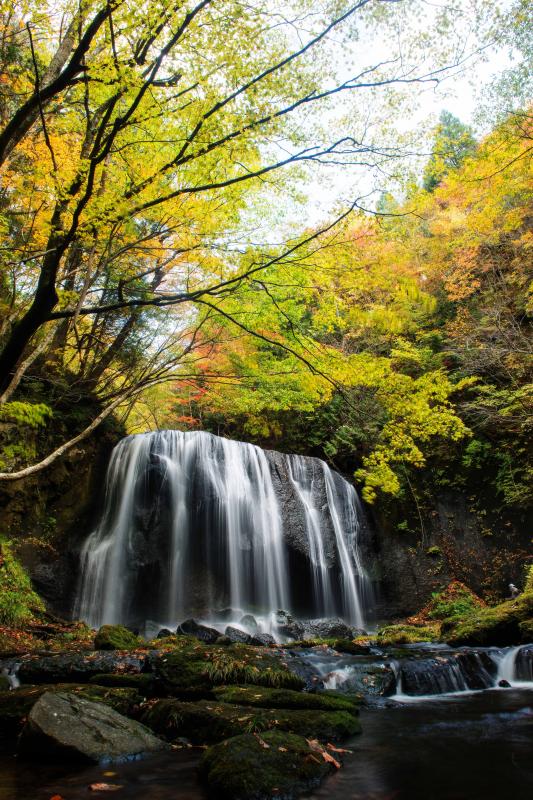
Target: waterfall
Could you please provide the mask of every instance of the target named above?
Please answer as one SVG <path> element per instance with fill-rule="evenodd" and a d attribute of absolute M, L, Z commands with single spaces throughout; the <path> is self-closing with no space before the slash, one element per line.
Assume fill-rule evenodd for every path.
<path fill-rule="evenodd" d="M 208 620 L 213 610 L 228 606 L 242 613 L 268 614 L 279 609 L 324 617 L 338 616 L 360 628 L 363 624 L 363 596 L 367 582 L 358 549 L 362 512 L 355 488 L 318 459 L 285 455 L 203 432 L 160 431 L 126 437 L 114 448 L 107 474 L 101 522 L 86 540 L 81 553 L 81 575 L 75 613 L 90 624 L 121 623 L 142 626 L 150 619 L 170 628 L 192 614 Z"/>

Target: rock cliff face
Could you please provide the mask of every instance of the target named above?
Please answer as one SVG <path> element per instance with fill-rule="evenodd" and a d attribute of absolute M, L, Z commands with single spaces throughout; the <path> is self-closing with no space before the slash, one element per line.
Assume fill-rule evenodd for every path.
<path fill-rule="evenodd" d="M 446 491 L 422 512 L 423 532 L 417 513 L 406 523 L 400 506 L 376 507 L 359 516 L 358 552 L 369 577 L 367 597 L 361 599 L 366 607 L 366 619 L 391 619 L 411 614 L 423 606 L 431 595 L 456 577 L 484 597 L 504 597 L 510 581 L 521 587 L 523 562 L 531 557 L 531 514 L 502 514 L 491 510 L 491 498 L 475 500 L 465 493 Z M 105 474 L 113 448 L 121 436 L 117 431 L 102 431 L 49 469 L 28 480 L 0 485 L 3 535 L 18 542 L 18 553 L 29 570 L 36 588 L 57 614 L 71 615 L 79 576 L 80 550 L 90 531 L 96 527 L 103 508 Z M 302 511 L 302 489 L 308 489 L 307 500 L 311 509 L 325 509 L 330 500 L 320 459 L 300 457 L 300 467 L 315 479 L 295 481 L 295 462 L 280 452 L 264 450 L 281 519 L 295 613 L 319 615 L 308 608 L 310 547 L 309 520 Z M 169 558 L 168 529 L 173 501 L 160 460 L 154 457 L 146 472 L 146 492 L 137 501 L 135 516 L 135 556 L 137 567 L 142 567 L 147 607 L 153 585 L 166 579 Z M 215 529 L 206 516 L 195 533 L 196 564 L 189 581 L 192 606 L 201 612 L 204 596 L 209 595 L 218 608 L 230 603 L 228 591 L 218 592 L 217 561 L 204 557 Z M 320 515 L 323 568 L 336 571 L 339 557 L 330 515 Z M 196 493 L 194 502 L 205 514 L 209 498 Z M 337 473 L 328 473 L 338 489 L 345 482 Z"/>
<path fill-rule="evenodd" d="M 378 617 L 384 619 L 403 617 L 416 612 L 430 599 L 431 593 L 439 590 L 455 578 L 468 585 L 473 591 L 487 599 L 500 599 L 508 595 L 508 585 L 511 581 L 521 588 L 524 580 L 524 566 L 532 557 L 532 515 L 526 511 L 522 513 L 504 513 L 494 510 L 494 498 L 481 498 L 456 491 L 448 491 L 440 494 L 431 507 L 422 513 L 423 533 L 418 519 L 406 524 L 396 506 L 386 514 L 378 507 L 371 511 L 372 543 L 366 565 L 372 577 L 380 586 L 379 602 L 376 612 Z"/>
<path fill-rule="evenodd" d="M 117 439 L 117 432 L 101 430 L 93 437 L 69 452 L 51 467 L 28 479 L 0 484 L 1 534 L 17 543 L 18 555 L 28 570 L 36 589 L 56 613 L 66 615 L 70 613 L 77 579 L 79 560 L 76 550 L 96 519 L 101 501 L 103 479 L 112 449 Z"/>

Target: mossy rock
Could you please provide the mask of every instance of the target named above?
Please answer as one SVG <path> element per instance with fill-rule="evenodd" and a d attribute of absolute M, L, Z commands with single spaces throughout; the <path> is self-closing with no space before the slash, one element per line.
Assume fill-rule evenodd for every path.
<path fill-rule="evenodd" d="M 439 637 L 440 628 L 439 624 L 423 626 L 417 626 L 405 624 L 387 626 L 378 630 L 377 639 L 378 646 L 389 646 L 405 644 L 412 644 L 420 642 L 425 642 L 438 641 Z"/>
<path fill-rule="evenodd" d="M 141 639 L 125 627 L 121 625 L 103 625 L 96 634 L 94 641 L 94 646 L 95 650 L 129 650 L 137 648 L 141 645 Z"/>
<path fill-rule="evenodd" d="M 84 685 L 78 686 L 71 684 L 56 684 L 52 685 L 25 686 L 13 691 L 0 691 L 0 729 L 3 734 L 11 735 L 19 732 L 27 716 L 38 699 L 46 692 L 52 691 L 73 693 L 93 702 L 99 702 L 109 706 L 119 713 L 130 717 L 143 701 L 143 697 L 133 688 L 108 688 L 100 686 Z"/>
<path fill-rule="evenodd" d="M 474 646 L 511 646 L 529 642 L 531 628 L 527 624 L 523 630 L 522 624 L 530 621 L 533 615 L 533 593 L 524 593 L 514 600 L 507 601 L 498 605 L 481 609 L 459 621 L 453 620 L 445 620 L 441 628 L 442 637 L 447 643 L 453 646 L 469 645 Z"/>
<path fill-rule="evenodd" d="M 276 689 L 264 687 L 234 686 L 215 688 L 214 693 L 219 702 L 275 709 L 301 709 L 327 711 L 346 711 L 357 716 L 359 703 L 345 696 L 337 695 L 333 693 L 308 693 L 285 689 Z"/>
<path fill-rule="evenodd" d="M 171 740 L 181 737 L 187 738 L 194 744 L 208 744 L 247 732 L 265 731 L 275 729 L 296 733 L 311 738 L 322 739 L 326 741 L 343 739 L 360 732 L 359 721 L 354 714 L 344 710 L 329 711 L 262 708 L 209 701 L 185 702 L 177 700 L 167 699 L 148 704 L 142 710 L 140 719 L 142 723 L 157 733 Z"/>
<path fill-rule="evenodd" d="M 206 676 L 206 659 L 204 654 L 200 655 L 192 651 L 171 651 L 155 660 L 153 667 L 156 683 L 161 693 L 167 694 L 186 699 L 204 698 L 212 696 L 212 681 Z"/>
<path fill-rule="evenodd" d="M 521 633 L 521 641 L 526 644 L 533 643 L 533 618 L 525 620 L 519 624 L 519 629 Z"/>
<path fill-rule="evenodd" d="M 273 797 L 284 800 L 292 800 L 304 792 L 316 789 L 333 767 L 312 749 L 304 737 L 271 730 L 258 737 L 252 734 L 240 735 L 209 748 L 202 757 L 199 769 L 211 795 L 219 800 L 269 800 Z"/>
<path fill-rule="evenodd" d="M 223 647 L 200 645 L 193 646 L 185 646 L 160 656 L 154 661 L 153 669 L 161 692 L 185 699 L 193 698 L 210 697 L 214 686 L 230 684 L 250 684 L 282 688 L 301 689 L 305 684 L 303 680 L 288 670 L 278 657 L 264 653 L 257 648 L 244 645 L 221 646 Z"/>
<path fill-rule="evenodd" d="M 130 688 L 134 688 L 140 693 L 150 697 L 154 695 L 155 689 L 155 680 L 153 675 L 144 673 L 135 674 L 129 673 L 102 673 L 94 675 L 90 678 L 89 683 L 103 687 Z"/>

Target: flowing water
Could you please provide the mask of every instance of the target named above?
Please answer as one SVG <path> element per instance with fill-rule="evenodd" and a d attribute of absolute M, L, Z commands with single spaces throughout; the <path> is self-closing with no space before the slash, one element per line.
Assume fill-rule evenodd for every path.
<path fill-rule="evenodd" d="M 527 800 L 533 796 L 533 692 L 518 689 L 484 691 L 456 696 L 445 696 L 407 705 L 362 709 L 361 716 L 363 733 L 342 746 L 353 751 L 345 756 L 343 768 L 329 777 L 311 797 L 320 800 Z M 48 800 L 56 794 L 67 800 L 82 800 L 94 794 L 87 789 L 94 782 L 107 782 L 121 787 L 108 796 L 122 800 L 208 800 L 195 770 L 202 751 L 196 748 L 155 756 L 146 760 L 103 768 L 76 769 L 35 763 L 28 769 L 14 758 L 0 758 L 0 800 Z"/>
<path fill-rule="evenodd" d="M 368 584 L 357 548 L 363 514 L 355 489 L 319 459 L 284 455 L 202 432 L 161 431 L 128 437 L 114 448 L 107 476 L 104 506 L 100 523 L 86 541 L 81 554 L 81 579 L 75 615 L 96 627 L 106 623 L 134 624 L 142 628 L 151 620 L 162 626 L 174 627 L 188 615 L 209 618 L 213 610 L 228 606 L 240 615 L 248 611 L 260 616 L 281 609 L 322 617 L 339 616 L 353 625 L 363 627 L 363 595 Z"/>

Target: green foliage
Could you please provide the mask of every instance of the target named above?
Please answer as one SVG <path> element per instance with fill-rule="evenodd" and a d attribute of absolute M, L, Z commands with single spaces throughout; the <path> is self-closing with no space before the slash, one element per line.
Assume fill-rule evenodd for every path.
<path fill-rule="evenodd" d="M 442 639 L 454 646 L 468 645 L 477 646 L 510 646 L 528 642 L 528 633 L 533 616 L 533 592 L 524 592 L 515 600 L 507 601 L 497 605 L 478 609 L 473 613 L 469 613 L 466 617 L 448 619 L 443 622 L 441 632 Z"/>
<path fill-rule="evenodd" d="M 7 626 L 18 628 L 28 622 L 40 611 L 44 611 L 44 605 L 42 601 L 33 589 L 26 571 L 13 554 L 13 543 L 4 538 L 0 538 L 0 624 Z"/>
<path fill-rule="evenodd" d="M 53 415 L 52 409 L 44 403 L 33 403 L 18 401 L 14 401 L 0 405 L 0 420 L 16 423 L 20 428 L 29 427 L 34 429 L 45 426 L 46 424 Z"/>
<path fill-rule="evenodd" d="M 428 616 L 433 619 L 459 619 L 469 615 L 478 609 L 480 604 L 471 594 L 465 592 L 463 596 L 459 596 L 452 600 L 441 599 L 438 593 L 432 595 L 433 599 Z"/>
<path fill-rule="evenodd" d="M 425 169 L 423 177 L 423 186 L 426 191 L 431 192 L 436 188 L 449 171 L 458 169 L 466 158 L 476 150 L 476 142 L 471 128 L 463 123 L 456 117 L 449 112 L 443 111 L 440 116 L 439 123 L 435 131 L 433 149 L 432 154 Z"/>

